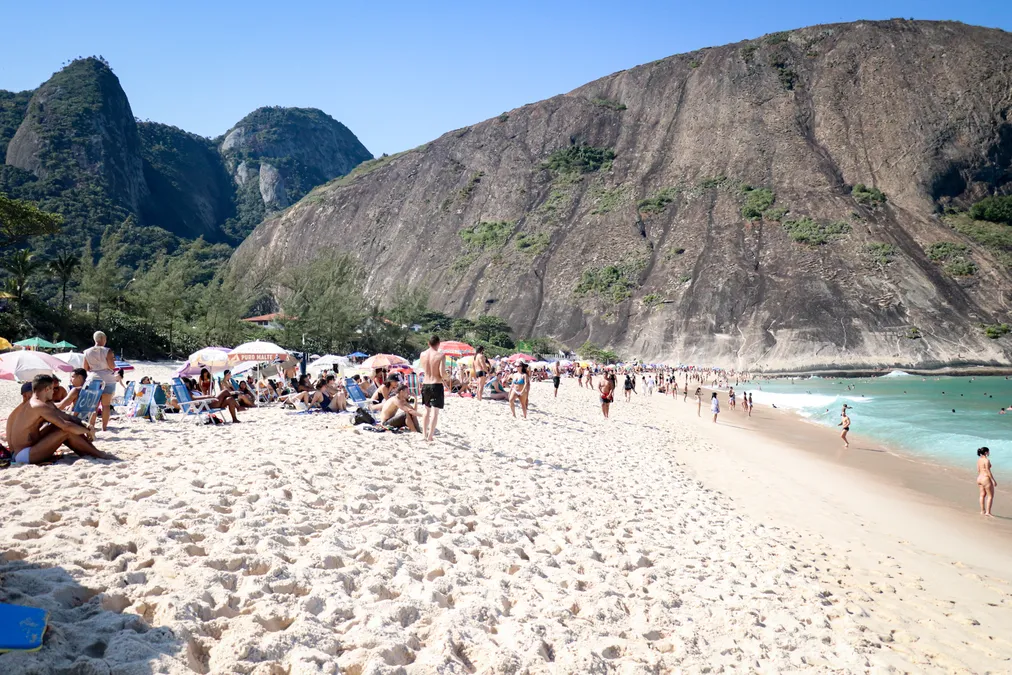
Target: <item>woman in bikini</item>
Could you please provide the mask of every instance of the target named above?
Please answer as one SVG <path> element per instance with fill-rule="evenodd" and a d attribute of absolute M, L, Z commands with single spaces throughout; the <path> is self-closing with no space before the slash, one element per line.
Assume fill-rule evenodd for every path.
<path fill-rule="evenodd" d="M 198 384 L 199 384 L 200 392 L 203 396 L 211 396 L 213 382 L 210 371 L 206 368 L 202 368 L 200 372 Z"/>
<path fill-rule="evenodd" d="M 600 397 L 602 411 L 605 418 L 609 417 L 610 404 L 614 402 L 614 392 L 617 385 L 615 374 L 610 372 L 603 377 L 602 381 L 599 385 Z"/>
<path fill-rule="evenodd" d="M 978 473 L 977 482 L 980 492 L 980 497 L 981 515 L 988 517 L 993 517 L 991 512 L 994 496 L 994 491 L 997 485 L 992 473 L 988 447 L 982 447 L 977 450 L 978 459 L 977 464 Z"/>
<path fill-rule="evenodd" d="M 483 392 L 489 373 L 490 368 L 486 357 L 484 353 L 484 346 L 478 346 L 472 364 L 474 371 L 474 375 L 477 381 L 477 400 L 481 401 L 483 398 Z"/>
<path fill-rule="evenodd" d="M 697 405 L 697 417 L 701 417 L 701 387 L 697 387 L 694 394 Z"/>
<path fill-rule="evenodd" d="M 527 419 L 527 414 L 530 385 L 530 378 L 527 363 L 521 363 L 519 367 L 519 371 L 511 376 L 511 388 L 508 400 L 511 412 L 515 418 L 515 401 L 519 399 L 524 419 Z"/>

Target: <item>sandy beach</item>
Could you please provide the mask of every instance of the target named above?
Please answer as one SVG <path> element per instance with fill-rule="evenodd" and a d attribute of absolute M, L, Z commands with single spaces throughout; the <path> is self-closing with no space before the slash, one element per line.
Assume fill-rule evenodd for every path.
<path fill-rule="evenodd" d="M 513 420 L 506 404 L 449 397 L 436 442 L 427 445 L 418 436 L 368 433 L 348 426 L 342 415 L 296 415 L 273 407 L 242 414 L 240 426 L 201 426 L 177 415 L 159 423 L 117 418 L 98 446 L 123 458 L 120 462 L 70 461 L 0 470 L 7 517 L 1 523 L 0 600 L 50 609 L 52 631 L 38 654 L 0 654 L 0 673 L 252 673 L 263 675 L 314 673 L 858 673 L 1012 672 L 1012 639 L 1006 634 L 1012 598 L 1012 548 L 1006 519 L 983 523 L 974 512 L 838 456 L 832 431 L 773 432 L 801 424 L 757 408 L 751 423 L 727 411 L 716 427 L 692 405 L 656 395 L 615 402 L 611 420 L 602 420 L 595 393 L 566 378 L 556 400 L 548 383 L 533 386 L 530 420 Z M 995 514 L 1007 517 L 1005 467 L 994 467 L 999 484 Z M 17 398 L 16 384 L 0 382 L 0 411 L 9 412 Z M 172 368 L 151 364 L 135 371 L 166 380 Z"/>

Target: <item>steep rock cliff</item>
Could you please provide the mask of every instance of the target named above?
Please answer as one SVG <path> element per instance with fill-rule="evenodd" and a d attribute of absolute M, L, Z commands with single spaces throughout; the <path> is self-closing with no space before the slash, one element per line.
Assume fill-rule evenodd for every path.
<path fill-rule="evenodd" d="M 572 347 L 588 340 L 613 346 L 630 356 L 774 369 L 1010 362 L 1010 337 L 988 340 L 980 325 L 1008 321 L 1012 289 L 1008 235 L 953 212 L 982 196 L 1012 188 L 1012 34 L 954 23 L 893 21 L 810 27 L 672 57 L 606 77 L 573 91 L 445 135 L 421 148 L 364 164 L 260 225 L 233 257 L 241 266 L 297 265 L 328 245 L 354 252 L 367 270 L 367 292 L 382 301 L 402 282 L 428 289 L 435 307 L 456 315 L 499 314 L 525 335 L 553 335 Z"/>

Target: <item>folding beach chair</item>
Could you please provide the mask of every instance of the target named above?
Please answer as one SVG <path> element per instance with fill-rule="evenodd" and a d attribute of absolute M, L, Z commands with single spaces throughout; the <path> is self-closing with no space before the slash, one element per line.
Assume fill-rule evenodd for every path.
<path fill-rule="evenodd" d="M 352 403 L 356 405 L 359 409 L 369 411 L 368 400 L 358 384 L 352 378 L 345 378 L 345 388 L 347 391 Z"/>
<path fill-rule="evenodd" d="M 424 380 L 424 374 L 408 373 L 403 376 L 403 383 L 408 387 L 409 393 L 415 400 L 420 402 L 421 396 L 421 391 Z"/>
<path fill-rule="evenodd" d="M 128 407 L 131 401 L 132 401 L 135 389 L 135 383 L 131 381 L 127 386 L 121 403 L 114 403 L 114 407 L 117 405 L 124 407 Z"/>
<path fill-rule="evenodd" d="M 172 383 L 172 391 L 183 413 L 187 415 L 197 415 L 200 420 L 202 415 L 215 416 L 219 411 L 210 407 L 210 402 L 206 400 L 193 401 L 189 391 L 183 382 L 178 378 L 173 378 Z"/>
<path fill-rule="evenodd" d="M 82 421 L 86 425 L 90 425 L 91 418 L 96 412 L 104 390 L 104 383 L 100 380 L 93 380 L 80 390 L 71 412 L 73 416 Z"/>

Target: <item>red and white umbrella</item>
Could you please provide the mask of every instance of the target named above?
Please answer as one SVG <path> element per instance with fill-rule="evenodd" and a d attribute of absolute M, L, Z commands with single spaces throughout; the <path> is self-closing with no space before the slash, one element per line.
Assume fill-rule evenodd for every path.
<path fill-rule="evenodd" d="M 508 362 L 515 363 L 522 361 L 532 362 L 536 360 L 533 356 L 527 354 L 521 353 L 517 353 L 512 355 L 506 359 Z"/>
<path fill-rule="evenodd" d="M 408 360 L 398 356 L 389 354 L 377 354 L 365 360 L 361 365 L 362 368 L 369 369 L 384 368 L 397 365 L 405 365 L 409 364 Z"/>
<path fill-rule="evenodd" d="M 446 355 L 454 358 L 475 355 L 476 351 L 474 347 L 466 343 L 458 341 L 447 341 L 440 344 L 439 351 Z"/>
<path fill-rule="evenodd" d="M 6 353 L 0 356 L 0 379 L 20 381 L 31 381 L 36 375 L 43 374 L 51 375 L 57 372 L 72 372 L 74 367 L 63 361 L 43 352 L 25 350 Z"/>

